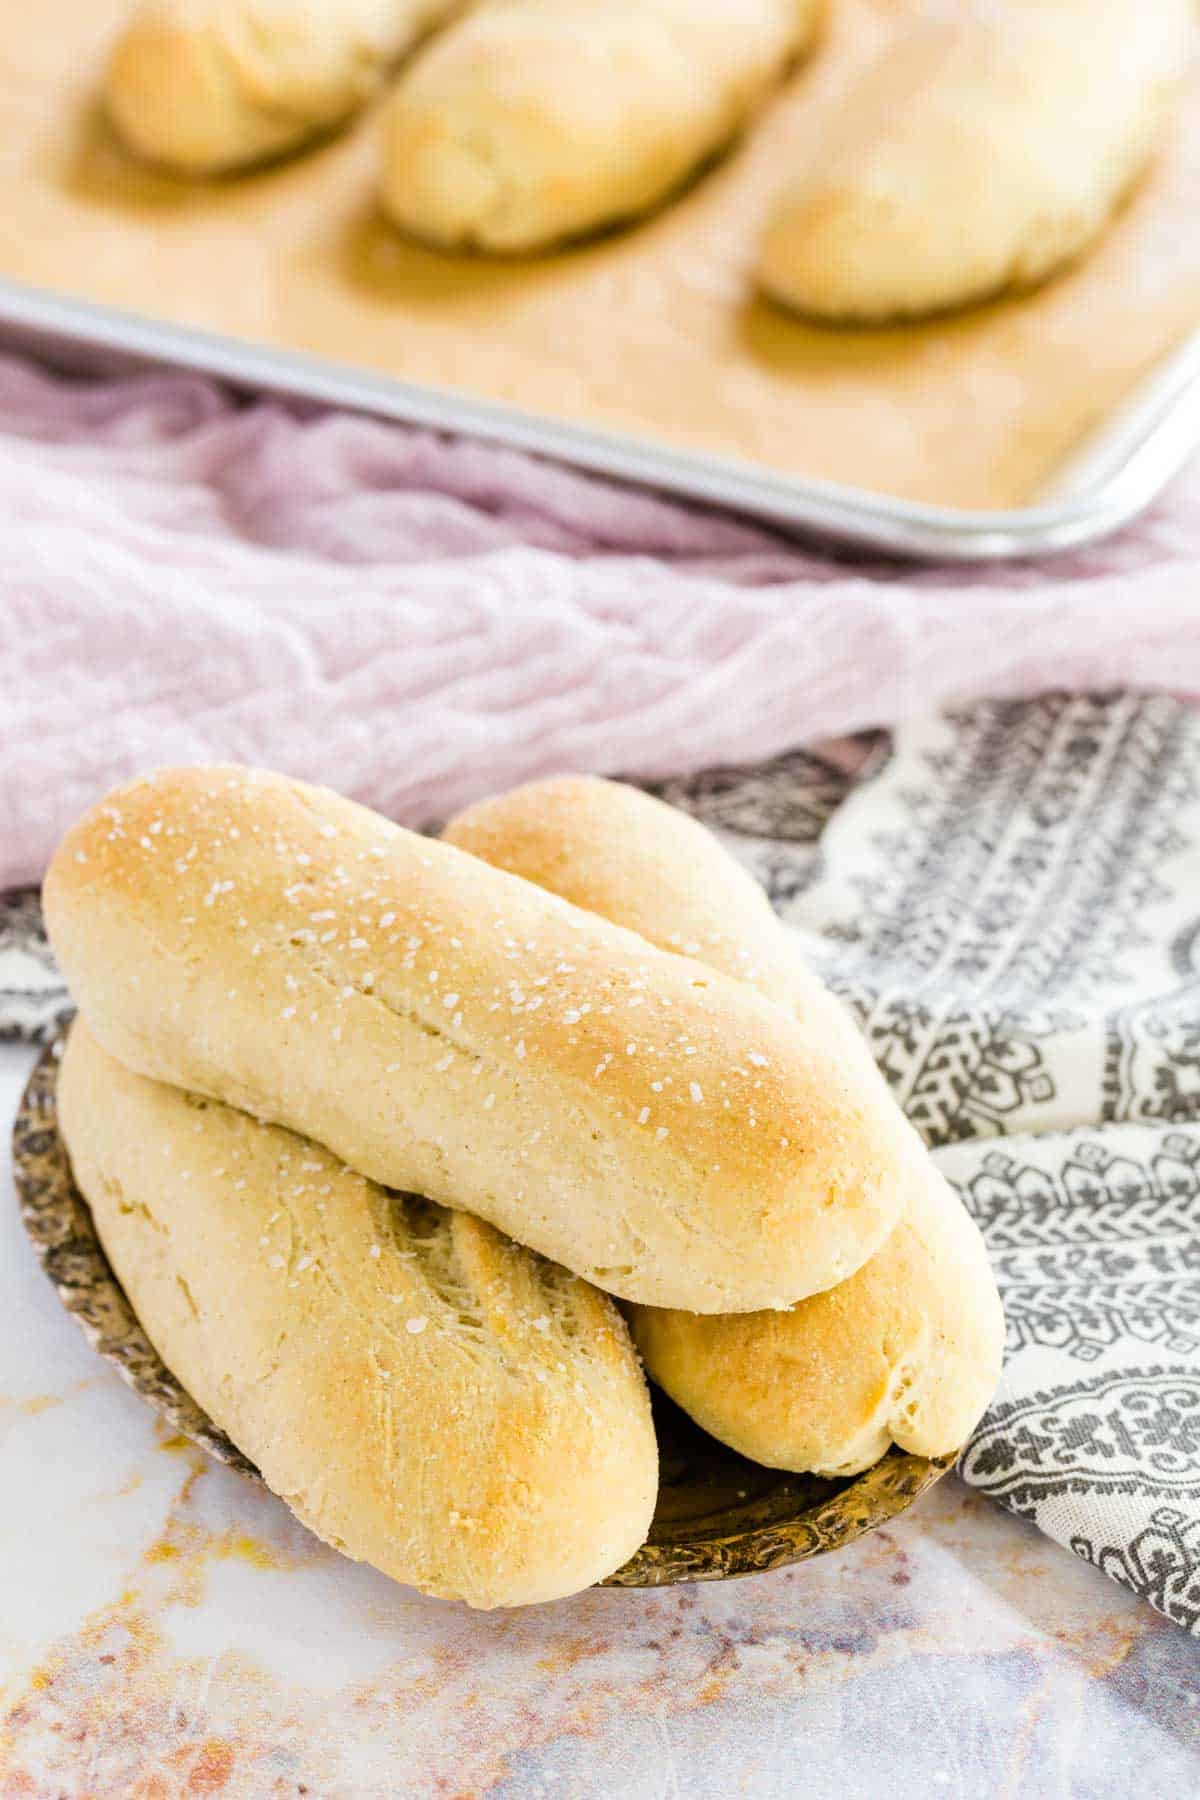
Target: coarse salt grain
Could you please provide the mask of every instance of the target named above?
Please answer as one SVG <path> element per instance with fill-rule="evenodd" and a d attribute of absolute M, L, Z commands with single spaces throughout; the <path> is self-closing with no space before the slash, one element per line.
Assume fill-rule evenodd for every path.
<path fill-rule="evenodd" d="M 703 1094 L 699 1084 L 692 1081 L 689 1085 L 689 1091 L 692 1102 L 698 1105 L 703 1102 Z"/>
<path fill-rule="evenodd" d="M 406 1322 L 406 1328 L 409 1333 L 413 1335 L 417 1335 L 425 1331 L 428 1321 L 424 1316 L 415 1316 L 409 1318 Z"/>

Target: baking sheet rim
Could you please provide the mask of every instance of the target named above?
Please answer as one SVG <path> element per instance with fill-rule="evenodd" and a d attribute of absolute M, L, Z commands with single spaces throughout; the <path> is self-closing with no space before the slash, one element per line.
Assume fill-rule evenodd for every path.
<path fill-rule="evenodd" d="M 1200 326 L 1186 337 L 1067 461 L 1042 503 L 1017 509 L 961 509 L 924 504 L 810 478 L 793 478 L 743 463 L 529 414 L 454 390 L 398 380 L 319 355 L 287 351 L 103 306 L 0 278 L 0 326 L 93 351 L 118 352 L 143 362 L 207 374 L 242 388 L 343 407 L 420 426 L 504 444 L 628 483 L 723 508 L 787 529 L 903 558 L 966 562 L 1009 560 L 1059 553 L 1098 541 L 1128 523 L 1149 506 L 1200 445 Z"/>

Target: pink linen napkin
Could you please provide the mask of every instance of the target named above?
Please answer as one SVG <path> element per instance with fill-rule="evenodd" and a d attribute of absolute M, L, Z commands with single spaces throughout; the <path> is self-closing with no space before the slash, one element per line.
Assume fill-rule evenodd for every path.
<path fill-rule="evenodd" d="M 983 570 L 913 569 L 825 557 L 756 527 L 599 482 L 516 453 L 344 415 L 237 403 L 205 380 L 156 375 L 91 385 L 58 380 L 15 359 L 0 361 L 0 888 L 37 878 L 63 828 L 101 791 L 136 770 L 163 763 L 235 757 L 328 783 L 406 822 L 424 823 L 487 791 L 561 767 L 650 776 L 766 757 L 791 745 L 903 718 L 964 697 L 1121 686 L 1200 693 L 1200 477 L 1185 478 L 1151 517 L 1104 546 L 1053 562 Z"/>

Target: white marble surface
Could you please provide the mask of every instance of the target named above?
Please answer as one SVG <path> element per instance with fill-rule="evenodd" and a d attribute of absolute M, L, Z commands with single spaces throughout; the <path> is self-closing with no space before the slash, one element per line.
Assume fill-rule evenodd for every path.
<path fill-rule="evenodd" d="M 600 1591 L 520 1615 L 480 1616 L 422 1598 L 318 1546 L 273 1499 L 166 1435 L 153 1416 L 89 1350 L 37 1267 L 18 1221 L 7 1160 L 7 1126 L 31 1056 L 0 1049 L 0 1518 L 0 1794 L 162 1800 L 178 1795 L 376 1797 L 440 1795 L 660 1797 L 793 1796 L 816 1800 L 927 1793 L 954 1798 L 1200 1794 L 1200 1654 L 1195 1643 L 1097 1574 L 948 1479 L 890 1530 L 807 1566 L 739 1582 L 647 1593 Z"/>

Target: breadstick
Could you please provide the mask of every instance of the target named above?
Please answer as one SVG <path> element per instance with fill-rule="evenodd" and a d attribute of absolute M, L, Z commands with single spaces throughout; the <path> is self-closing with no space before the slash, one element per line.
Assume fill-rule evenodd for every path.
<path fill-rule="evenodd" d="M 602 1295 L 468 1216 L 385 1192 L 315 1145 L 223 1106 L 133 1074 L 108 1055 L 78 1019 L 70 1034 L 57 1085 L 59 1119 L 75 1175 L 116 1273 L 148 1336 L 193 1397 L 257 1465 L 269 1486 L 328 1544 L 426 1592 L 483 1607 L 523 1605 L 572 1593 L 612 1573 L 643 1543 L 656 1499 L 657 1454 L 646 1388 L 624 1324 Z"/>
<path fill-rule="evenodd" d="M 924 1167 L 923 1150 L 873 1070 L 847 1048 L 834 1001 L 823 994 L 793 1015 L 709 966 L 666 951 L 447 844 L 414 835 L 327 791 L 236 766 L 168 771 L 118 791 L 68 832 L 43 888 L 48 931 L 75 998 L 103 1047 L 134 1071 L 229 1103 L 314 1139 L 372 1180 L 470 1211 L 596 1284 L 632 1300 L 718 1313 L 786 1304 L 848 1276 L 882 1243 Z"/>
<path fill-rule="evenodd" d="M 730 140 L 816 31 L 822 0 L 709 0 L 699 7 L 684 0 L 489 0 L 437 40 L 402 77 L 385 115 L 380 195 L 383 208 L 402 229 L 441 247 L 508 253 L 537 249 L 634 217 L 659 203 Z"/>
<path fill-rule="evenodd" d="M 989 0 L 955 7 L 886 54 L 849 98 L 813 160 L 783 197 L 762 241 L 758 271 L 765 292 L 803 315 L 874 323 L 926 315 L 1040 281 L 1089 247 L 1162 145 L 1195 29 L 1191 0 Z"/>
<path fill-rule="evenodd" d="M 845 1282 L 783 1311 L 700 1317 L 693 1312 L 638 1306 L 631 1310 L 635 1336 L 650 1375 L 709 1432 L 759 1463 L 841 1476 L 871 1466 L 893 1442 L 928 1457 L 957 1451 L 982 1413 L 999 1377 L 1005 1324 L 981 1236 L 948 1184 L 926 1160 L 924 1179 L 908 1186 L 901 1222 L 874 1256 Z M 732 972 L 801 1017 L 818 1007 L 832 1042 L 856 1031 L 846 1015 L 833 1028 L 831 999 L 803 962 L 758 885 L 697 822 L 629 787 L 582 777 L 535 783 L 467 810 L 445 828 L 448 841 L 642 933 L 647 939 Z"/>
<path fill-rule="evenodd" d="M 112 50 L 104 83 L 108 114 L 127 144 L 146 160 L 188 175 L 217 175 L 295 150 L 311 138 L 342 123 L 370 97 L 386 73 L 423 32 L 456 10 L 459 0 L 285 0 L 142 0 Z"/>

